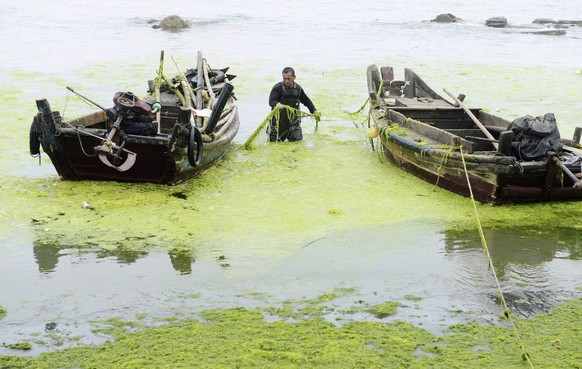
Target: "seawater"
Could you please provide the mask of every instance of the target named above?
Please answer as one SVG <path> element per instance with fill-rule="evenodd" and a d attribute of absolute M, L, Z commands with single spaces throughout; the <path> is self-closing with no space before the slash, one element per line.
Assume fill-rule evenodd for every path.
<path fill-rule="evenodd" d="M 407 320 L 435 331 L 460 320 L 472 319 L 499 324 L 496 283 L 481 248 L 470 201 L 434 187 L 381 161 L 371 148 L 359 117 L 354 123 L 348 113 L 357 110 L 367 99 L 365 71 L 368 64 L 393 65 L 398 77 L 406 66 L 415 70 L 437 91 L 444 87 L 467 95 L 466 103 L 509 118 L 555 112 L 563 136 L 570 136 L 582 116 L 581 28 L 568 28 L 565 36 L 524 35 L 534 18 L 582 19 L 576 4 L 539 0 L 499 5 L 478 1 L 416 1 L 366 4 L 345 1 L 295 2 L 291 5 L 265 1 L 188 2 L 184 1 L 125 3 L 106 1 L 80 4 L 64 0 L 40 3 L 26 0 L 8 4 L 0 16 L 0 32 L 5 52 L 0 54 L 2 92 L 0 143 L 2 173 L 0 199 L 0 303 L 8 312 L 0 322 L 0 340 L 9 343 L 44 333 L 45 323 L 57 321 L 60 331 L 86 336 L 80 342 L 99 340 L 89 334 L 91 319 L 148 314 L 154 317 L 186 315 L 210 308 L 269 306 L 286 301 L 300 302 L 340 288 L 354 292 L 334 302 L 341 308 L 359 300 L 372 304 L 418 296 L 422 302 L 403 306 L 394 318 Z M 200 49 L 213 67 L 231 66 L 242 125 L 232 150 L 223 161 L 192 181 L 176 187 L 111 183 L 60 181 L 45 155 L 41 165 L 28 155 L 28 128 L 36 111 L 34 99 L 48 98 L 54 108 L 70 117 L 95 109 L 67 96 L 65 86 L 69 86 L 107 107 L 116 91 L 146 92 L 146 80 L 155 77 L 160 50 L 166 50 L 165 72 L 176 73 L 170 55 L 184 68 L 192 66 Z M 580 206 L 574 203 L 494 207 L 478 205 L 496 271 L 513 310 L 523 317 L 546 311 L 564 299 L 579 295 L 581 249 L 579 235 Z M 305 142 L 276 144 L 249 152 L 239 147 L 268 113 L 267 95 L 287 64 L 296 68 L 298 79 L 324 116 L 317 131 L 310 120 L 303 121 Z M 173 14 L 195 21 L 191 28 L 174 33 L 151 28 L 150 20 Z M 505 15 L 512 28 L 497 29 L 484 26 L 486 18 Z M 454 25 L 428 22 L 440 13 L 451 13 L 465 21 Z M 34 348 L 33 353 L 52 348 L 47 334 L 47 346 Z M 82 201 L 90 202 L 94 210 L 81 209 Z"/>

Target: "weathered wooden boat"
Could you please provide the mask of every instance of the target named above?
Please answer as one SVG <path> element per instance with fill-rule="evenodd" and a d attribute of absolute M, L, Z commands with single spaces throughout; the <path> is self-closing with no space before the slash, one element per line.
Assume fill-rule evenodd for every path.
<path fill-rule="evenodd" d="M 36 100 L 38 114 L 34 117 L 30 131 L 30 151 L 33 156 L 40 155 L 40 147 L 48 155 L 61 178 L 65 180 L 103 180 L 127 182 L 149 182 L 174 185 L 190 179 L 209 167 L 224 155 L 238 131 L 240 122 L 233 92 L 234 87 L 229 83 L 235 76 L 226 73 L 228 68 L 216 70 L 210 68 L 200 51 L 198 55 L 197 66 L 170 78 L 163 75 L 163 50 L 158 74 L 154 80 L 148 81 L 148 94 L 142 99 L 130 92 L 118 92 L 113 95 L 113 107 L 106 109 L 70 88 L 67 88 L 84 100 L 96 106 L 100 110 L 65 122 L 58 111 L 52 111 L 46 99 Z"/>
<path fill-rule="evenodd" d="M 367 79 L 370 101 L 370 113 L 371 131 L 379 135 L 379 148 L 390 162 L 423 179 L 460 195 L 470 196 L 470 187 L 475 199 L 483 203 L 499 204 L 511 202 L 529 202 L 555 200 L 582 200 L 581 166 L 582 154 L 579 143 L 582 129 L 576 128 L 572 139 L 561 139 L 552 113 L 539 117 L 524 116 L 511 122 L 477 108 L 468 109 L 463 103 L 464 95 L 456 96 L 445 89 L 454 102 L 450 102 L 434 91 L 411 69 L 404 69 L 404 79 L 395 81 L 393 68 L 370 65 L 367 70 Z"/>

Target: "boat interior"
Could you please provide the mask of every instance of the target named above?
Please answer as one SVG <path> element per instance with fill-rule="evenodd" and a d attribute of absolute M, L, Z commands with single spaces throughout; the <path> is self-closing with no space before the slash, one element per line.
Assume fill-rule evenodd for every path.
<path fill-rule="evenodd" d="M 69 124 L 74 127 L 81 127 L 97 129 L 103 129 L 107 130 L 110 129 L 114 122 L 106 112 L 107 111 L 100 110 L 87 115 L 82 116 L 67 122 Z M 180 108 L 176 106 L 163 106 L 161 110 L 160 128 L 160 132 L 158 135 L 166 136 L 171 134 L 174 126 L 178 119 L 180 112 Z M 153 122 L 154 118 L 143 116 L 144 122 Z"/>
<path fill-rule="evenodd" d="M 370 97 L 374 97 L 372 91 L 378 84 L 378 107 L 385 110 L 387 120 L 401 124 L 419 135 L 416 140 L 421 139 L 429 145 L 445 145 L 456 146 L 463 145 L 463 149 L 469 153 L 491 151 L 499 151 L 507 155 L 511 153 L 511 145 L 512 133 L 507 131 L 510 122 L 479 109 L 469 109 L 472 114 L 484 125 L 496 141 L 491 141 L 478 126 L 464 109 L 456 103 L 451 103 L 428 86 L 412 69 L 404 68 L 404 80 L 394 80 L 393 67 L 381 67 L 378 75 L 374 77 L 375 70 L 370 66 L 368 80 L 371 86 Z M 500 140 L 509 141 L 497 149 L 493 143 Z M 461 101 L 465 96 L 458 97 Z M 373 82 L 380 77 L 380 81 Z"/>

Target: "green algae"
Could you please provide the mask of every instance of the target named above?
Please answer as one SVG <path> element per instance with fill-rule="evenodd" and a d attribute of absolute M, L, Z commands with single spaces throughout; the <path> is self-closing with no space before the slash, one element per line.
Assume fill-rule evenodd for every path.
<path fill-rule="evenodd" d="M 331 292 L 322 294 L 313 299 L 291 300 L 283 301 L 280 306 L 269 306 L 260 310 L 271 316 L 289 320 L 300 320 L 308 318 L 320 320 L 324 320 L 325 316 L 333 312 L 336 308 L 331 304 L 327 304 L 334 300 L 351 295 L 357 291 L 357 288 L 336 288 Z M 344 312 L 348 310 L 343 310 L 340 312 Z"/>
<path fill-rule="evenodd" d="M 407 294 L 402 297 L 405 299 L 411 301 L 415 301 L 417 302 L 422 300 L 423 299 L 422 297 L 410 294 Z"/>
<path fill-rule="evenodd" d="M 387 302 L 375 305 L 366 310 L 377 318 L 381 319 L 396 314 L 398 307 L 402 305 L 401 303 L 394 301 L 390 301 L 392 302 Z"/>
<path fill-rule="evenodd" d="M 429 204 L 421 201 L 406 202 L 404 194 L 410 191 L 427 191 L 427 184 L 398 175 L 398 171 L 378 163 L 365 145 L 356 144 L 357 135 L 348 140 L 321 133 L 312 139 L 315 146 L 276 144 L 256 155 L 235 148 L 223 162 L 204 173 L 197 179 L 176 187 L 170 187 L 147 184 L 139 185 L 112 183 L 31 180 L 24 182 L 4 182 L 7 194 L 17 191 L 23 196 L 6 200 L 28 217 L 37 237 L 43 244 L 79 248 L 99 247 L 108 250 L 126 249 L 138 252 L 169 249 L 191 254 L 195 258 L 203 244 L 206 251 L 216 244 L 226 245 L 245 243 L 260 246 L 294 234 L 309 239 L 321 238 L 331 229 L 339 229 L 361 224 L 364 218 L 366 226 L 392 219 L 405 222 L 404 211 L 397 218 L 390 212 L 397 208 L 429 209 Z M 286 197 L 303 199 L 283 209 L 279 206 L 281 193 L 272 191 L 273 186 L 284 189 Z M 377 198 L 385 198 L 387 206 L 378 211 Z M 351 192 L 360 194 L 357 202 L 344 195 Z M 353 128 L 336 128 L 336 131 L 353 134 Z M 86 200 L 94 210 L 87 210 L 80 206 Z M 285 222 L 275 221 L 267 214 L 274 214 Z M 334 154 L 338 149 L 344 151 L 342 158 Z M 163 216 L 159 216 L 160 204 L 163 204 Z M 439 212 L 432 211 L 438 219 L 443 217 Z M 228 234 L 220 231 L 229 228 Z M 334 185 L 341 182 L 341 187 Z"/>
<path fill-rule="evenodd" d="M 130 185 L 92 182 L 62 183 L 54 175 L 31 178 L 26 174 L 8 175 L 0 180 L 1 225 L 1 234 L 10 234 L 13 225 L 31 229 L 39 249 L 58 252 L 61 248 L 70 248 L 118 258 L 123 262 L 131 263 L 153 251 L 167 251 L 181 260 L 204 258 L 221 262 L 230 255 L 244 253 L 266 257 L 280 257 L 337 229 L 370 228 L 409 221 L 422 223 L 439 222 L 454 231 L 474 231 L 474 222 L 469 201 L 441 190 L 436 190 L 410 175 L 379 162 L 370 152 L 364 132 L 333 122 L 325 122 L 317 137 L 306 133 L 306 141 L 295 145 L 277 144 L 251 155 L 235 148 L 224 161 L 195 180 L 174 188 L 152 185 Z M 210 357 L 181 354 L 190 349 L 178 342 L 181 336 L 169 333 L 161 351 L 166 360 L 180 359 L 208 363 L 208 367 L 236 367 L 238 354 L 244 367 L 327 367 L 342 361 L 324 363 L 311 358 L 316 353 L 325 352 L 355 367 L 394 366 L 429 367 L 431 363 L 439 367 L 511 367 L 502 360 L 524 366 L 515 361 L 511 335 L 506 331 L 478 336 L 481 326 L 472 326 L 470 332 L 452 332 L 458 335 L 471 335 L 474 346 L 438 341 L 433 337 L 416 346 L 426 352 L 452 356 L 442 361 L 422 356 L 420 363 L 408 359 L 410 346 L 395 333 L 394 347 L 406 347 L 405 352 L 391 352 L 403 362 L 366 361 L 365 350 L 361 354 L 362 362 L 346 358 L 335 352 L 342 345 L 332 340 L 325 348 L 285 350 L 278 345 L 278 337 L 266 336 L 253 347 L 243 345 L 240 331 L 234 331 L 232 336 L 242 347 L 229 358 L 216 359 L 227 351 L 220 351 L 221 341 L 232 337 L 227 329 L 208 351 Z M 532 70 L 479 66 L 467 66 L 455 77 L 453 72 L 437 70 L 437 88 L 439 78 L 468 94 L 471 102 L 489 104 L 488 110 L 518 116 L 540 108 L 540 98 L 552 95 L 563 101 L 556 105 L 559 120 L 571 128 L 579 114 L 577 94 L 580 84 L 556 83 L 525 94 L 517 88 L 499 89 L 488 80 L 487 70 L 508 75 L 507 84 L 524 77 L 539 87 L 538 74 Z M 490 229 L 512 226 L 546 229 L 548 224 L 570 224 L 575 231 L 581 214 L 578 203 L 506 206 L 500 208 L 478 205 L 482 223 Z M 366 90 L 361 74 L 359 70 L 338 70 L 327 73 L 311 96 L 326 118 L 345 119 L 345 109 L 361 102 Z M 26 154 L 28 125 L 34 112 L 32 100 L 23 102 L 19 94 L 32 86 L 24 84 L 22 89 L 4 97 L 14 106 L 26 106 L 3 116 L 6 135 L 1 137 L 0 156 L 13 158 L 9 168 L 37 163 Z M 303 328 L 316 327 L 333 308 L 324 303 L 333 300 L 333 291 L 320 301 L 306 303 L 299 312 L 292 301 L 276 312 L 305 322 L 301 329 L 285 321 L 276 326 L 278 333 L 290 340 L 289 336 L 303 337 Z M 576 337 L 557 333 L 539 345 L 561 350 L 566 344 L 565 357 L 556 361 L 558 367 L 580 367 L 579 356 L 567 346 Z M 120 350 L 122 360 L 115 361 L 116 343 L 102 350 L 110 367 L 140 367 L 126 351 Z M 106 68 L 95 68 L 97 73 L 79 73 L 77 77 L 92 97 L 96 77 L 107 72 Z M 90 358 L 87 364 L 62 364 L 45 366 L 32 359 L 30 367 L 103 367 L 99 358 Z M 510 346 L 510 352 L 494 359 L 484 354 L 491 351 L 490 338 Z M 527 349 L 539 367 L 552 367 L 553 350 L 541 358 Z M 304 203 L 285 202 L 287 210 L 281 210 L 281 191 L 291 198 L 302 198 Z M 98 101 L 109 101 L 111 92 L 100 86 L 95 95 Z M 64 86 L 62 79 L 45 78 L 33 82 Z M 236 326 L 233 316 L 245 315 L 245 311 L 236 311 L 224 320 Z M 275 327 L 257 320 L 258 333 Z M 361 329 L 372 332 L 385 328 L 364 323 Z M 105 332 L 123 337 L 128 327 L 120 326 L 118 330 Z M 139 341 L 127 337 L 125 342 L 139 351 Z M 333 84 L 341 94 L 341 99 L 325 87 Z M 79 205 L 87 200 L 95 210 L 88 211 Z M 571 324 L 567 321 L 546 320 L 545 324 Z M 383 346 L 371 344 L 366 350 L 381 351 Z M 342 342 L 345 331 L 339 331 L 334 338 Z M 241 90 L 248 95 L 254 89 L 251 84 Z M 555 109 L 549 100 L 541 109 Z M 337 329 L 326 326 L 326 336 Z M 317 339 L 314 334 L 307 334 L 307 341 Z M 87 356 L 94 355 L 95 349 L 87 348 Z M 13 147 L 22 147 L 15 158 Z M 64 106 L 61 99 L 52 106 Z M 405 332 L 412 327 L 401 326 L 400 330 Z M 473 356 L 469 350 L 486 356 Z M 43 167 L 51 165 L 44 158 Z M 291 347 L 294 342 L 282 341 Z M 457 353 L 451 346 L 459 345 Z M 424 78 L 427 73 L 417 70 Z M 461 359 L 468 358 L 469 366 Z M 141 339 L 148 340 L 148 332 Z"/>
<path fill-rule="evenodd" d="M 1 306 L 0 307 L 0 320 L 2 320 L 7 314 L 7 312 L 5 308 Z"/>
<path fill-rule="evenodd" d="M 384 134 L 386 138 L 389 138 L 389 133 L 392 132 L 398 135 L 403 137 L 407 136 L 407 129 L 399 126 L 400 125 L 396 123 L 392 123 L 392 124 L 387 125 L 384 130 Z"/>
<path fill-rule="evenodd" d="M 41 354 L 38 358 L 10 356 L 0 356 L 0 366 L 8 368 L 52 368 L 56 367 L 111 368 L 157 368 L 161 367 L 186 368 L 194 366 L 201 368 L 237 367 L 246 368 L 287 368 L 298 367 L 313 368 L 340 367 L 479 368 L 525 368 L 529 366 L 522 360 L 514 329 L 499 326 L 481 325 L 474 322 L 452 326 L 446 335 L 436 336 L 409 323 L 398 321 L 387 323 L 364 321 L 356 321 L 340 326 L 322 320 L 309 318 L 296 321 L 281 321 L 267 322 L 259 311 L 240 308 L 223 310 L 209 310 L 200 314 L 200 319 L 176 321 L 160 327 L 143 329 L 134 332 L 114 331 L 114 340 L 97 347 L 86 346 Z M 516 328 L 535 367 L 546 368 L 582 368 L 582 353 L 579 349 L 580 322 L 578 313 L 582 307 L 582 298 L 568 302 L 547 314 L 542 314 L 530 319 L 518 319 Z"/>
<path fill-rule="evenodd" d="M 6 346 L 7 348 L 15 350 L 27 351 L 32 349 L 32 345 L 28 342 L 17 342 L 19 343 L 7 344 Z"/>

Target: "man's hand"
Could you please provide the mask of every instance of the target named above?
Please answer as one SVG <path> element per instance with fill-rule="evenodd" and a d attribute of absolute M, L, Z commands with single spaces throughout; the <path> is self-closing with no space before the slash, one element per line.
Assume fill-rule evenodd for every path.
<path fill-rule="evenodd" d="M 275 107 L 280 109 L 284 107 L 286 105 L 279 103 L 277 103 Z"/>

